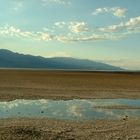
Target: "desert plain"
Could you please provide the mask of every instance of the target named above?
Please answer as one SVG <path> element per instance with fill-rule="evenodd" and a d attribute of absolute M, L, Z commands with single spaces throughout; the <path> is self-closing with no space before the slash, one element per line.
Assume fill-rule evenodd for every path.
<path fill-rule="evenodd" d="M 127 99 L 140 99 L 140 73 L 136 72 L 106 72 L 70 71 L 62 71 L 40 70 L 26 70 L 4 69 L 0 69 L 0 101 L 11 101 L 17 99 L 45 99 L 60 100 L 83 99 L 118 99 L 122 98 Z M 81 122 L 82 121 L 70 121 L 66 120 L 46 119 L 48 118 L 40 119 L 18 118 L 0 119 L 0 140 L 39 140 L 140 140 L 140 118 L 134 119 L 129 119 L 129 115 L 127 119 L 113 120 L 93 120 Z"/>

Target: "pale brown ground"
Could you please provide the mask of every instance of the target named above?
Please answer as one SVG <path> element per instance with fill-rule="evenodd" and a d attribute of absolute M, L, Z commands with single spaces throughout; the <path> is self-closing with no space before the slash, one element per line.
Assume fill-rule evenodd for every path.
<path fill-rule="evenodd" d="M 0 70 L 0 100 L 2 101 L 6 100 L 23 99 L 61 99 L 87 98 L 129 98 L 140 99 L 140 73 L 118 73 L 84 72 L 66 72 L 58 71 L 60 72 L 52 71 L 39 71 L 5 70 Z M 65 121 L 46 119 L 6 119 L 0 120 L 0 140 L 140 140 L 140 119 L 134 120 L 130 120 L 128 116 L 128 120 L 122 120 L 124 119 L 114 121 L 100 120 L 89 122 L 85 122 Z"/>
<path fill-rule="evenodd" d="M 53 71 L 42 71 L 8 70 L 0 70 L 0 100 L 10 100 L 22 98 L 27 99 L 38 99 L 42 98 L 51 99 L 63 99 L 84 98 L 140 98 L 140 73 L 113 73 L 91 72 L 75 72 Z"/>
<path fill-rule="evenodd" d="M 114 121 L 106 121 L 100 120 L 88 122 L 78 122 L 66 121 L 54 120 L 44 119 L 40 120 L 32 119 L 11 119 L 7 120 L 0 120 L 0 140 L 140 140 L 140 120 L 130 120 L 126 121 L 122 120 Z"/>

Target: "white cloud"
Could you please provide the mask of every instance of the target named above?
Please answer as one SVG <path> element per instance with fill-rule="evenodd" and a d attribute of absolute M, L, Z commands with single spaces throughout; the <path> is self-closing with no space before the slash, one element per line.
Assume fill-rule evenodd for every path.
<path fill-rule="evenodd" d="M 39 4 L 46 7 L 47 6 L 51 4 L 67 5 L 71 5 L 71 0 L 36 0 Z M 30 2 L 30 0 L 13 0 L 13 10 L 18 11 L 25 6 L 23 5 L 25 4 L 29 4 Z"/>
<path fill-rule="evenodd" d="M 67 22 L 61 21 L 63 22 L 58 22 L 54 23 L 52 27 L 48 28 L 43 27 L 41 31 L 29 31 L 23 30 L 19 28 L 12 26 L 7 25 L 5 26 L 1 26 L 0 29 L 0 36 L 2 36 L 9 37 L 7 36 L 14 37 L 18 37 L 38 40 L 43 41 L 47 41 L 45 42 L 52 41 L 57 41 L 66 43 L 73 42 L 83 42 L 109 40 L 117 40 L 121 38 L 123 38 L 129 35 L 137 33 L 140 33 L 140 16 L 132 18 L 131 17 L 128 21 L 119 23 L 119 24 L 107 26 L 108 27 L 100 27 L 96 28 L 92 27 L 89 28 L 88 24 L 85 22 L 76 22 L 70 21 L 72 22 Z"/>
<path fill-rule="evenodd" d="M 86 36 L 81 36 L 77 35 L 79 36 L 69 35 L 66 36 L 62 35 L 64 36 L 60 35 L 62 36 L 57 36 L 56 39 L 61 42 L 66 43 L 73 42 L 77 42 L 90 41 L 105 40 L 105 36 L 93 34 L 94 35 Z"/>
<path fill-rule="evenodd" d="M 105 13 L 110 13 L 117 17 L 125 17 L 125 15 L 127 11 L 127 9 L 118 7 L 109 8 L 105 7 L 103 8 L 99 8 L 95 10 L 92 14 L 93 15 L 97 15 Z"/>
<path fill-rule="evenodd" d="M 70 22 L 70 24 L 68 28 L 70 29 L 70 31 L 77 34 L 85 31 L 88 31 L 87 23 L 83 22 Z"/>
<path fill-rule="evenodd" d="M 71 4 L 70 0 L 41 0 L 41 1 L 44 7 L 45 6 L 49 4 L 47 3 L 51 3 L 64 4 Z"/>
<path fill-rule="evenodd" d="M 123 8 L 115 7 L 116 8 L 112 8 L 111 10 L 114 16 L 121 17 L 125 17 L 125 16 L 127 9 Z"/>
<path fill-rule="evenodd" d="M 60 28 L 63 28 L 66 24 L 66 22 L 62 22 L 64 21 L 60 22 L 55 22 L 54 25 Z"/>
<path fill-rule="evenodd" d="M 123 22 L 119 24 L 115 25 L 112 25 L 107 27 L 99 28 L 100 31 L 105 32 L 116 32 L 121 31 L 122 32 L 123 31 L 131 33 L 134 33 L 135 31 L 140 32 L 140 30 L 136 30 L 139 29 L 140 29 L 140 16 L 137 17 L 128 19 L 130 20 L 124 23 Z"/>
<path fill-rule="evenodd" d="M 101 33 L 103 34 L 97 33 L 91 34 L 90 32 L 90 35 L 84 35 L 82 36 L 78 34 L 77 36 L 76 36 L 72 34 L 66 36 L 62 35 L 64 36 L 60 35 L 62 36 L 57 36 L 56 39 L 61 42 L 65 43 L 74 42 L 93 42 L 97 41 L 112 40 L 117 40 L 121 38 L 123 36 L 119 35 L 105 34 Z"/>
<path fill-rule="evenodd" d="M 13 26 L 5 25 L 7 26 L 0 27 L 0 35 L 7 36 L 16 37 L 31 38 L 38 40 L 49 41 L 53 39 L 53 35 L 50 34 L 46 32 L 35 32 L 27 31 L 23 31 L 20 29 Z"/>
<path fill-rule="evenodd" d="M 124 24 L 122 23 L 121 23 L 117 25 L 112 25 L 107 27 L 103 27 L 99 28 L 100 31 L 105 32 L 112 32 L 120 30 L 124 28 Z"/>
<path fill-rule="evenodd" d="M 125 24 L 126 27 L 131 27 L 140 26 L 140 16 L 133 18 L 129 18 L 131 19 L 127 22 Z"/>
<path fill-rule="evenodd" d="M 38 32 L 38 36 L 37 34 L 39 40 L 48 41 L 49 41 L 53 40 L 54 36 L 46 32 Z"/>
<path fill-rule="evenodd" d="M 108 12 L 108 8 L 98 8 L 91 14 L 94 15 L 98 15 L 103 13 Z"/>
<path fill-rule="evenodd" d="M 57 35 L 56 39 L 59 41 L 64 42 L 71 42 L 88 41 L 93 41 L 110 40 L 117 40 L 125 37 L 132 34 L 136 33 L 140 33 L 140 16 L 132 18 L 131 17 L 128 21 L 119 23 L 119 24 L 107 26 L 108 27 L 101 27 L 94 29 L 96 28 L 89 28 L 89 27 L 86 22 L 73 22 L 67 23 L 67 25 L 71 32 L 66 35 Z"/>

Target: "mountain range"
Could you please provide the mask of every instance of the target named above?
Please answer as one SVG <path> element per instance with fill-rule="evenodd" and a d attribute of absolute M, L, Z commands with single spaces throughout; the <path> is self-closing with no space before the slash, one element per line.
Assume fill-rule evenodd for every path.
<path fill-rule="evenodd" d="M 85 59 L 78 59 L 70 57 L 62 57 L 46 58 L 39 56 L 26 55 L 13 52 L 8 50 L 2 49 L 0 49 L 0 68 L 31 68 L 48 69 L 56 69 L 73 70 L 109 70 L 118 71 L 123 70 L 122 68 L 113 66 L 108 64 L 103 63 L 89 60 Z"/>

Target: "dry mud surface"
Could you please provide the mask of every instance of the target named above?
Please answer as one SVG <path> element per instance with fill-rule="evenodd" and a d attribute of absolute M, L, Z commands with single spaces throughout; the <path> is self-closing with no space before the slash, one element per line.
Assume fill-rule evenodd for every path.
<path fill-rule="evenodd" d="M 95 72 L 78 72 L 54 71 L 24 70 L 0 70 L 0 100 L 4 100 L 25 99 L 71 99 L 81 98 L 85 99 L 92 98 L 133 98 L 135 99 L 140 98 L 140 73 L 117 73 Z"/>
<path fill-rule="evenodd" d="M 75 99 L 104 98 L 127 98 L 140 99 L 140 73 L 116 73 L 94 72 L 76 72 L 54 71 L 46 71 L 14 70 L 0 70 L 0 101 L 7 101 L 17 99 L 58 99 L 56 100 L 65 99 L 63 100 L 71 99 Z M 13 119 L 0 119 L 0 140 L 140 140 L 140 119 L 133 120 L 129 119 L 124 119 L 112 121 L 102 120 L 95 120 L 88 122 L 83 122 L 46 119 L 29 119 L 25 118 L 21 119 L 17 118 Z"/>

